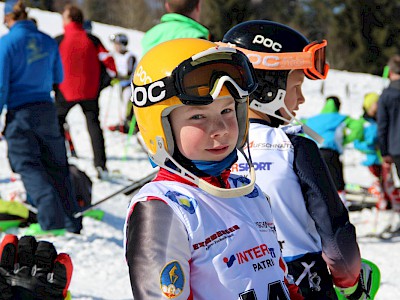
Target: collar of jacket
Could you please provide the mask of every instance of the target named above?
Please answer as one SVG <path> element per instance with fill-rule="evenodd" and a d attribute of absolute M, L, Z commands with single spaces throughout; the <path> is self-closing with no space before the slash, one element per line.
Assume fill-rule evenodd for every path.
<path fill-rule="evenodd" d="M 172 173 L 165 169 L 161 168 L 160 169 L 154 181 L 174 181 L 186 184 L 193 186 L 197 186 L 195 184 L 183 178 L 176 174 Z M 230 186 L 228 179 L 230 175 L 230 170 L 225 170 L 220 176 L 225 186 L 222 186 L 219 177 L 209 176 L 211 177 L 202 177 L 200 178 L 211 184 L 218 187 L 229 188 Z"/>
<path fill-rule="evenodd" d="M 182 14 L 172 13 L 166 13 L 168 14 L 164 14 L 161 18 L 161 23 L 175 21 L 181 22 L 188 23 L 193 27 L 200 31 L 206 36 L 210 35 L 209 34 L 209 30 L 204 26 L 198 22 L 191 18 L 183 15 Z"/>
<path fill-rule="evenodd" d="M 84 29 L 83 30 L 83 25 L 75 22 L 72 22 L 68 23 L 68 24 L 64 26 L 64 30 L 66 33 L 72 31 L 76 31 L 78 30 L 83 31 Z"/>
<path fill-rule="evenodd" d="M 391 88 L 395 89 L 400 90 L 400 78 L 399 80 L 391 81 L 389 85 L 389 88 Z"/>
<path fill-rule="evenodd" d="M 31 30 L 37 30 L 37 29 L 33 22 L 29 20 L 19 20 L 21 21 L 16 21 L 12 27 L 11 26 L 10 31 L 12 31 L 18 29 L 23 28 Z"/>

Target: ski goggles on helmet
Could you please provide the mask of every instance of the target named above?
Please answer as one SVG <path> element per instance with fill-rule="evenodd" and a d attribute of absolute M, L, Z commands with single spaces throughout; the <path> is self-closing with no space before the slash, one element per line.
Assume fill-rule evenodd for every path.
<path fill-rule="evenodd" d="M 245 53 L 253 65 L 255 69 L 270 70 L 283 70 L 302 69 L 307 77 L 312 80 L 325 79 L 329 70 L 329 66 L 326 62 L 326 49 L 327 43 L 326 39 L 321 41 L 315 41 L 304 47 L 303 52 L 270 53 L 253 51 L 235 46 L 235 48 Z M 217 44 L 226 46 L 228 44 L 218 43 Z"/>
<path fill-rule="evenodd" d="M 173 97 L 177 96 L 184 105 L 207 105 L 212 103 L 218 96 L 224 84 L 235 99 L 246 101 L 247 96 L 257 89 L 257 85 L 254 69 L 248 58 L 242 53 L 233 48 L 225 47 L 215 47 L 199 53 L 182 62 L 173 70 L 171 75 L 145 85 L 137 85 L 132 82 L 132 100 L 135 106 L 140 107 L 146 107 Z"/>

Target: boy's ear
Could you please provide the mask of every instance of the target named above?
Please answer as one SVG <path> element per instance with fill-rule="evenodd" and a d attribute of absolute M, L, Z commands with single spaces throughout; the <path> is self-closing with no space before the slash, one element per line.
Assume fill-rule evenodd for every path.
<path fill-rule="evenodd" d="M 170 12 L 170 7 L 168 1 L 165 1 L 164 5 L 166 12 Z"/>

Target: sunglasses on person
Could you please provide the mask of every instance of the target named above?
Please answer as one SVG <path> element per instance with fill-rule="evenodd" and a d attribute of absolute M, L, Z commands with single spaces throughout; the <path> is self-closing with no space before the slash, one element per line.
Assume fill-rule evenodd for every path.
<path fill-rule="evenodd" d="M 132 82 L 132 99 L 135 106 L 142 107 L 146 107 L 170 98 L 176 95 L 184 105 L 207 105 L 212 103 L 218 96 L 223 86 L 225 85 L 233 97 L 238 101 L 246 101 L 247 96 L 257 89 L 257 85 L 255 72 L 253 67 L 246 55 L 233 48 L 225 47 L 214 47 L 197 54 L 179 64 L 173 71 L 171 75 L 154 82 L 144 85 L 137 85 Z"/>
<path fill-rule="evenodd" d="M 326 49 L 327 43 L 326 39 L 321 41 L 315 41 L 304 47 L 303 52 L 270 53 L 253 51 L 225 43 L 217 43 L 218 45 L 225 46 L 232 46 L 246 54 L 255 69 L 270 70 L 285 70 L 302 69 L 307 77 L 312 80 L 325 79 L 328 73 L 329 68 L 329 64 L 326 63 Z"/>

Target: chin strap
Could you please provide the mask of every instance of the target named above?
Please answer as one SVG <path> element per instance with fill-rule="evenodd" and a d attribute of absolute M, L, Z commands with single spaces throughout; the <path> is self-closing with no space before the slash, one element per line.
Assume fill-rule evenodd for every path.
<path fill-rule="evenodd" d="M 256 177 L 254 167 L 249 157 L 244 153 L 242 149 L 238 149 L 244 156 L 249 167 L 249 173 L 250 183 L 239 187 L 227 189 L 223 188 L 217 187 L 211 184 L 200 178 L 180 165 L 171 155 L 169 155 L 165 149 L 163 139 L 157 135 L 156 139 L 157 143 L 157 149 L 154 155 L 148 152 L 149 157 L 156 163 L 161 167 L 166 169 L 172 173 L 176 174 L 185 179 L 197 185 L 201 189 L 210 194 L 217 197 L 224 198 L 232 198 L 244 196 L 250 194 L 254 189 Z M 171 164 L 175 166 L 175 168 L 168 167 L 166 163 Z"/>
<path fill-rule="evenodd" d="M 299 120 L 295 118 L 292 114 L 287 108 L 284 102 L 285 94 L 286 96 L 286 91 L 282 89 L 279 89 L 276 96 L 274 100 L 269 103 L 262 103 L 255 99 L 250 102 L 250 108 L 261 112 L 270 116 L 272 116 L 278 119 L 293 125 L 293 120 L 303 127 L 303 131 L 318 143 L 322 144 L 324 140 L 320 135 L 308 126 Z M 282 107 L 285 111 L 292 119 L 289 120 L 275 113 Z"/>

